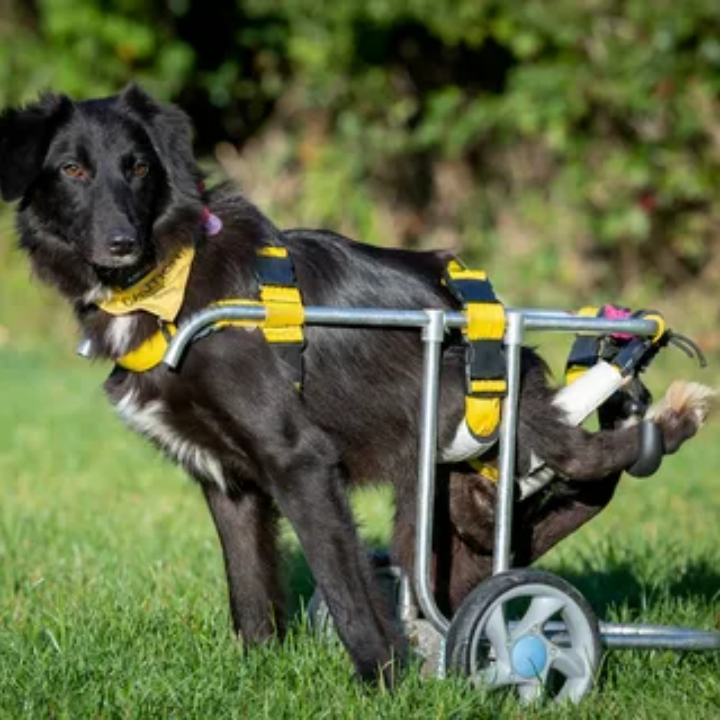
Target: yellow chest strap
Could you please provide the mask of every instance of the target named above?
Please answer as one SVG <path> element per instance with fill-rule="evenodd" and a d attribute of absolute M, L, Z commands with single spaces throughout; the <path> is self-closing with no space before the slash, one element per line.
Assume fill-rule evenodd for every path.
<path fill-rule="evenodd" d="M 451 260 L 447 266 L 444 283 L 452 293 L 463 305 L 463 311 L 467 319 L 467 324 L 463 331 L 463 338 L 466 345 L 467 388 L 465 407 L 465 418 L 469 431 L 478 441 L 486 441 L 497 433 L 499 424 L 502 400 L 507 390 L 505 354 L 504 350 L 505 310 L 497 298 L 485 272 L 469 270 L 456 260 Z"/>
<path fill-rule="evenodd" d="M 260 288 L 260 300 L 252 300 L 228 298 L 217 302 L 213 306 L 227 305 L 264 306 L 268 315 L 264 321 L 240 320 L 228 320 L 215 323 L 211 330 L 220 330 L 227 327 L 259 328 L 290 371 L 293 383 L 300 389 L 302 381 L 302 363 L 304 310 L 290 255 L 286 247 L 264 246 L 257 250 L 257 264 L 255 270 Z M 117 365 L 134 372 L 145 372 L 161 364 L 170 340 L 177 330 L 174 321 L 181 306 L 190 267 L 188 262 L 187 272 L 183 273 L 162 269 L 145 278 L 135 286 L 115 292 L 110 301 L 100 304 L 103 310 L 118 315 L 143 309 L 157 316 L 160 323 L 159 330 L 136 348 L 116 360 Z M 162 300 L 160 305 L 148 288 L 157 287 L 165 299 L 172 298 L 171 304 Z M 165 283 L 156 281 L 157 277 L 174 279 L 177 284 L 171 291 Z M 171 269 L 185 265 L 186 255 L 179 262 L 176 258 L 170 263 Z"/>

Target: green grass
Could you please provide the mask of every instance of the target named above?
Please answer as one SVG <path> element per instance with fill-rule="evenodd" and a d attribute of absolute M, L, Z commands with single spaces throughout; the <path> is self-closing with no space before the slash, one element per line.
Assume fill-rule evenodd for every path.
<path fill-rule="evenodd" d="M 0 717 L 365 718 L 453 718 L 564 716 L 571 717 L 717 717 L 720 706 L 720 661 L 712 656 L 650 652 L 609 654 L 602 673 L 601 689 L 578 708 L 528 710 L 500 695 L 486 695 L 460 680 L 422 681 L 414 668 L 393 695 L 364 689 L 354 681 L 347 656 L 334 645 L 312 639 L 299 612 L 287 642 L 241 655 L 229 632 L 222 567 L 214 532 L 197 489 L 121 426 L 105 403 L 99 386 L 105 370 L 74 359 L 66 346 L 60 353 L 11 341 L 0 354 Z M 609 511 L 546 558 L 542 566 L 565 576 L 585 593 L 604 619 L 672 623 L 708 628 L 717 627 L 720 595 L 720 495 L 716 470 L 720 465 L 720 429 L 710 426 L 697 441 L 667 462 L 659 475 L 643 481 L 628 479 Z M 389 495 L 381 490 L 355 499 L 366 536 L 374 541 L 388 535 Z M 309 578 L 292 536 L 287 532 L 288 568 L 297 608 L 310 591 Z"/>

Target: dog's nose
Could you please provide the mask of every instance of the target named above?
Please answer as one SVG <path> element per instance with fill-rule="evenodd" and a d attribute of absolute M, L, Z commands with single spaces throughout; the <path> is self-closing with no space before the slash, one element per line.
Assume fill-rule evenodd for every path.
<path fill-rule="evenodd" d="M 118 257 L 123 257 L 132 254 L 136 249 L 138 240 L 136 235 L 134 233 L 127 232 L 117 233 L 110 237 L 109 250 L 112 255 Z"/>

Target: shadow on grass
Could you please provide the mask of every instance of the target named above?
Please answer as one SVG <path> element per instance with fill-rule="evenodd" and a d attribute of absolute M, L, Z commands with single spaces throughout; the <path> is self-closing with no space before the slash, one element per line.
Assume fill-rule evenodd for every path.
<path fill-rule="evenodd" d="M 689 601 L 695 604 L 710 605 L 720 597 L 720 571 L 715 560 L 707 559 L 698 559 L 686 562 L 673 574 L 669 573 L 656 580 L 651 579 L 637 569 L 643 565 L 639 557 L 637 561 L 628 560 L 600 570 L 578 571 L 576 567 L 571 570 L 560 565 L 548 568 L 576 587 L 588 600 L 601 620 L 612 610 L 622 607 L 633 615 L 662 599 L 671 599 L 675 601 Z"/>
<path fill-rule="evenodd" d="M 562 564 L 547 566 L 548 570 L 558 575 L 575 587 L 587 598 L 601 621 L 612 611 L 621 608 L 632 616 L 642 614 L 647 607 L 665 599 L 676 601 L 686 601 L 705 606 L 714 604 L 720 597 L 720 571 L 715 558 L 699 558 L 684 562 L 675 573 L 670 569 L 659 578 L 648 578 L 648 573 L 638 570 L 646 566 L 642 557 L 635 559 L 631 557 L 620 561 L 614 560 L 610 566 L 598 570 L 570 568 Z M 307 605 L 315 589 L 313 577 L 302 551 L 297 547 L 286 556 L 286 574 L 289 589 L 290 611 L 294 617 Z M 368 542 L 369 551 L 384 550 L 384 542 L 379 539 Z"/>

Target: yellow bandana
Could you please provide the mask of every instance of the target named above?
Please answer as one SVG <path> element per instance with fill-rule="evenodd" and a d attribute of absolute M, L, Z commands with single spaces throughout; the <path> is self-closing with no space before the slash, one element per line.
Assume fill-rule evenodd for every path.
<path fill-rule="evenodd" d="M 109 300 L 98 303 L 99 308 L 112 315 L 123 315 L 142 310 L 152 314 L 167 322 L 174 321 L 183 303 L 185 289 L 195 252 L 194 248 L 190 247 L 182 250 L 164 266 L 158 268 L 127 289 L 114 289 L 112 296 Z"/>

